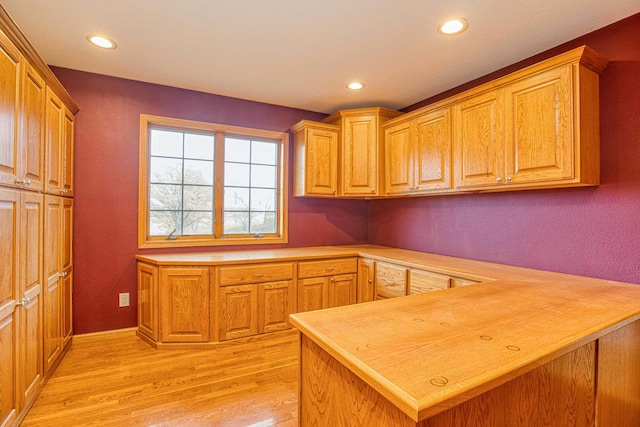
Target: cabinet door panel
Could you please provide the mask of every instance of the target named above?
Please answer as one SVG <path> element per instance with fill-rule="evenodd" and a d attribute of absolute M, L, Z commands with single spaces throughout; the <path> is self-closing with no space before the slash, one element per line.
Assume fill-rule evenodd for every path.
<path fill-rule="evenodd" d="M 298 300 L 297 311 L 300 312 L 322 309 L 328 307 L 327 294 L 327 278 L 322 277 L 316 278 L 302 279 L 298 280 Z"/>
<path fill-rule="evenodd" d="M 161 341 L 166 342 L 205 342 L 209 340 L 209 321 L 210 317 L 209 306 L 209 268 L 161 268 L 160 273 L 160 283 L 162 283 L 160 294 L 161 307 L 160 311 L 161 327 Z"/>
<path fill-rule="evenodd" d="M 19 177 L 29 180 L 29 185 L 22 187 L 30 190 L 39 191 L 43 190 L 44 171 L 45 129 L 45 113 L 46 89 L 45 82 L 33 68 L 32 66 L 25 62 L 24 64 L 23 99 L 22 103 L 20 132 L 21 144 Z"/>
<path fill-rule="evenodd" d="M 289 314 L 295 312 L 295 299 L 293 281 L 285 281 L 287 282 L 259 284 L 259 333 L 270 332 L 290 328 L 288 320 Z"/>
<path fill-rule="evenodd" d="M 157 309 L 158 305 L 158 268 L 147 264 L 138 263 L 138 330 L 155 341 L 158 341 L 158 313 Z"/>
<path fill-rule="evenodd" d="M 258 334 L 258 286 L 254 285 L 242 285 L 240 286 L 229 286 L 220 288 L 221 299 L 220 340 L 225 340 L 250 336 Z"/>
<path fill-rule="evenodd" d="M 346 117 L 343 124 L 343 170 L 344 184 L 343 195 L 368 195 L 377 193 L 377 175 L 378 171 L 377 164 L 377 141 L 378 121 L 375 115 Z"/>
<path fill-rule="evenodd" d="M 62 119 L 64 112 L 63 105 L 57 96 L 47 87 L 46 118 L 46 149 L 45 170 L 46 182 L 45 189 L 47 193 L 54 194 L 61 194 L 63 177 L 62 176 L 63 162 L 62 145 L 63 147 L 62 136 Z"/>
<path fill-rule="evenodd" d="M 333 132 L 310 129 L 308 131 L 306 159 L 306 193 L 310 195 L 335 195 L 337 191 L 337 182 L 338 170 L 337 157 L 338 137 L 337 132 Z"/>
<path fill-rule="evenodd" d="M 15 337 L 16 330 L 15 311 L 12 306 L 11 312 L 7 315 L 0 311 L 0 371 L 3 375 L 0 375 L 0 425 L 4 425 L 11 426 L 16 417 L 18 400 L 15 389 L 16 354 L 15 347 L 16 344 Z"/>
<path fill-rule="evenodd" d="M 420 191 L 435 189 L 446 189 L 451 188 L 451 118 L 449 108 L 427 114 L 418 118 L 417 123 L 417 139 L 416 148 L 417 153 L 416 176 L 415 181 Z"/>
<path fill-rule="evenodd" d="M 336 307 L 345 305 L 356 304 L 356 274 L 350 274 L 348 275 L 344 275 L 332 277 L 329 278 L 328 289 L 328 307 Z"/>
<path fill-rule="evenodd" d="M 375 281 L 376 285 L 376 299 L 383 299 L 404 296 L 406 295 L 407 281 L 407 268 L 379 262 L 376 265 L 376 277 Z"/>
<path fill-rule="evenodd" d="M 62 246 L 61 242 L 62 234 L 63 198 L 55 196 L 45 196 L 45 218 L 44 222 L 45 234 L 44 257 L 44 277 L 45 287 L 43 297 L 44 313 L 43 317 L 44 327 L 43 347 L 44 357 L 44 373 L 48 371 L 57 359 L 62 349 L 61 328 L 61 293 L 60 289 L 61 267 L 62 262 L 61 253 Z"/>
<path fill-rule="evenodd" d="M 65 196 L 73 196 L 74 163 L 74 125 L 75 121 L 74 116 L 70 111 L 64 108 L 62 128 L 61 167 L 62 181 L 61 186 Z"/>
<path fill-rule="evenodd" d="M 504 163 L 504 114 L 503 95 L 502 91 L 493 91 L 475 97 L 456 105 L 454 109 L 455 120 L 454 139 L 456 146 L 456 187 L 496 186 L 503 182 L 505 170 Z"/>
<path fill-rule="evenodd" d="M 573 96 L 572 83 L 572 69 L 570 65 L 533 76 L 509 86 L 506 93 L 506 121 L 509 125 L 506 131 L 507 151 L 507 175 L 513 184 L 526 182 L 549 181 L 574 178 L 572 113 Z"/>
<path fill-rule="evenodd" d="M 387 194 L 398 194 L 412 192 L 414 184 L 414 169 L 413 130 L 413 121 L 409 121 L 385 129 L 385 185 Z"/>
<path fill-rule="evenodd" d="M 357 298 L 357 303 L 373 301 L 375 298 L 375 261 L 367 259 L 360 259 L 358 263 L 358 275 Z"/>
<path fill-rule="evenodd" d="M 409 294 L 412 295 L 435 291 L 449 288 L 451 284 L 451 279 L 449 276 L 432 272 L 413 269 L 409 271 Z"/>
<path fill-rule="evenodd" d="M 21 56 L 19 52 L 4 34 L 0 31 L 0 156 L 0 184 L 16 186 L 16 179 L 20 178 L 16 158 L 19 151 L 18 128 L 18 121 Z"/>

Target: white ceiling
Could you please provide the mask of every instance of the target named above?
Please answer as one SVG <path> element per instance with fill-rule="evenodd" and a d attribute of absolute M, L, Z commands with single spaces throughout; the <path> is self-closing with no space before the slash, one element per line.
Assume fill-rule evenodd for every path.
<path fill-rule="evenodd" d="M 180 0 L 0 0 L 47 63 L 57 66 L 328 113 L 344 108 L 378 106 L 401 108 L 419 101 L 639 12 L 640 0 Z M 435 31 L 438 23 L 455 15 L 469 20 L 469 29 L 459 37 L 441 36 Z M 88 45 L 85 35 L 102 32 L 118 43 L 116 51 L 104 51 Z M 353 80 L 365 81 L 366 89 L 357 92 L 349 91 L 344 85 Z"/>

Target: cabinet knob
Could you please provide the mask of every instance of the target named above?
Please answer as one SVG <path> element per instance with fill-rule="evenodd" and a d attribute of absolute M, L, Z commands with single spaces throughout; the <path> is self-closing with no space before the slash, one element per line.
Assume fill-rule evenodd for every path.
<path fill-rule="evenodd" d="M 496 177 L 496 182 L 502 182 L 502 178 L 500 177 Z"/>
<path fill-rule="evenodd" d="M 507 175 L 506 180 L 507 182 L 511 181 L 512 178 L 508 176 Z"/>
<path fill-rule="evenodd" d="M 62 278 L 66 278 L 68 276 L 68 272 L 64 271 L 66 272 L 62 272 L 61 275 Z"/>
<path fill-rule="evenodd" d="M 19 306 L 25 307 L 30 301 L 30 298 L 24 298 L 19 302 L 18 302 L 14 305 Z"/>
<path fill-rule="evenodd" d="M 30 186 L 31 184 L 31 183 L 30 179 L 25 179 L 27 178 L 23 179 L 25 185 Z"/>
<path fill-rule="evenodd" d="M 368 284 L 372 284 L 373 283 L 372 279 L 369 279 L 368 282 Z"/>
<path fill-rule="evenodd" d="M 336 194 L 337 190 L 336 192 L 336 189 L 333 189 L 332 192 L 334 194 Z"/>
<path fill-rule="evenodd" d="M 332 277 L 330 280 L 330 282 L 334 283 L 335 282 L 335 278 Z"/>
<path fill-rule="evenodd" d="M 16 178 L 15 183 L 18 185 L 26 185 L 26 179 L 17 179 Z"/>
<path fill-rule="evenodd" d="M 255 278 L 259 278 L 263 276 L 263 273 L 254 273 L 253 276 Z"/>
<path fill-rule="evenodd" d="M 375 193 L 375 189 L 373 188 L 370 189 L 371 193 Z"/>
<path fill-rule="evenodd" d="M 333 267 L 326 267 L 325 270 L 328 272 L 333 271 L 336 269 Z"/>

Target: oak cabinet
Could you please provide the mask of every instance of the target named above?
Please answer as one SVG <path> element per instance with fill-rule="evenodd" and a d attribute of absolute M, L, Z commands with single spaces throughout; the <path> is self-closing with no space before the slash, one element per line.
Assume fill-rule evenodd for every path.
<path fill-rule="evenodd" d="M 22 97 L 20 117 L 20 150 L 18 158 L 18 179 L 22 180 L 22 188 L 34 191 L 42 191 L 44 182 L 45 138 L 45 110 L 46 88 L 45 81 L 28 62 L 24 62 L 22 88 Z"/>
<path fill-rule="evenodd" d="M 364 109 L 341 110 L 324 119 L 323 122 L 332 124 L 340 127 L 339 149 L 339 184 L 340 188 L 339 194 L 343 196 L 360 196 L 368 197 L 384 195 L 384 133 L 382 125 L 388 120 L 401 115 L 399 112 L 382 108 L 362 108 Z"/>
<path fill-rule="evenodd" d="M 404 194 L 421 194 L 427 192 L 447 190 L 451 189 L 451 113 L 449 107 L 427 112 L 407 120 L 395 120 L 388 123 L 385 129 L 386 170 L 387 176 L 386 195 Z"/>
<path fill-rule="evenodd" d="M 161 267 L 160 272 L 160 287 L 159 291 L 160 309 L 160 338 L 162 342 L 209 342 L 210 324 L 210 299 L 209 268 L 187 267 Z"/>
<path fill-rule="evenodd" d="M 45 231 L 44 256 L 43 323 L 43 334 L 44 372 L 47 373 L 53 366 L 62 351 L 61 322 L 61 305 L 62 295 L 60 282 L 62 277 L 62 247 L 61 242 L 63 232 L 62 228 L 63 214 L 63 198 L 56 196 L 45 195 L 44 226 Z"/>
<path fill-rule="evenodd" d="M 73 199 L 67 198 L 63 198 L 62 222 L 61 226 L 62 234 L 61 242 L 62 247 L 61 252 L 61 303 L 61 326 L 62 346 L 64 347 L 70 340 L 73 333 L 73 316 L 72 312 L 73 290 Z"/>
<path fill-rule="evenodd" d="M 406 267 L 380 262 L 376 262 L 375 277 L 376 292 L 375 299 L 377 300 L 405 296 L 407 292 L 407 280 L 408 276 Z"/>
<path fill-rule="evenodd" d="M 297 312 L 307 311 L 340 306 L 356 303 L 357 283 L 357 258 L 352 258 L 312 261 L 301 261 L 298 265 L 298 297 Z"/>
<path fill-rule="evenodd" d="M 62 181 L 63 179 L 63 160 L 62 156 L 63 144 L 63 126 L 64 108 L 62 103 L 58 96 L 49 88 L 47 88 L 46 95 L 46 128 L 45 175 L 46 179 L 45 184 L 45 191 L 50 194 L 59 195 L 64 194 Z"/>
<path fill-rule="evenodd" d="M 218 268 L 218 282 L 220 298 L 219 335 L 220 341 L 248 336 L 290 328 L 287 317 L 296 310 L 294 278 L 294 266 L 292 262 L 281 263 L 263 263 L 251 265 L 225 266 Z"/>
<path fill-rule="evenodd" d="M 333 197 L 338 194 L 338 137 L 339 127 L 327 124 L 303 120 L 291 128 L 294 135 L 294 165 L 295 169 L 294 180 L 294 196 L 325 196 Z"/>

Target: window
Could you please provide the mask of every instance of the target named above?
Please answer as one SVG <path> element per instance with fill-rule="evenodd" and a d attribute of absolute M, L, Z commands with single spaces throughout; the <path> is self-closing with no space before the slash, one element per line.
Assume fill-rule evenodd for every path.
<path fill-rule="evenodd" d="M 245 244 L 285 243 L 287 239 L 286 220 L 286 163 L 288 147 L 288 135 L 284 133 L 151 116 L 141 114 L 139 212 L 139 247 L 197 246 Z"/>

